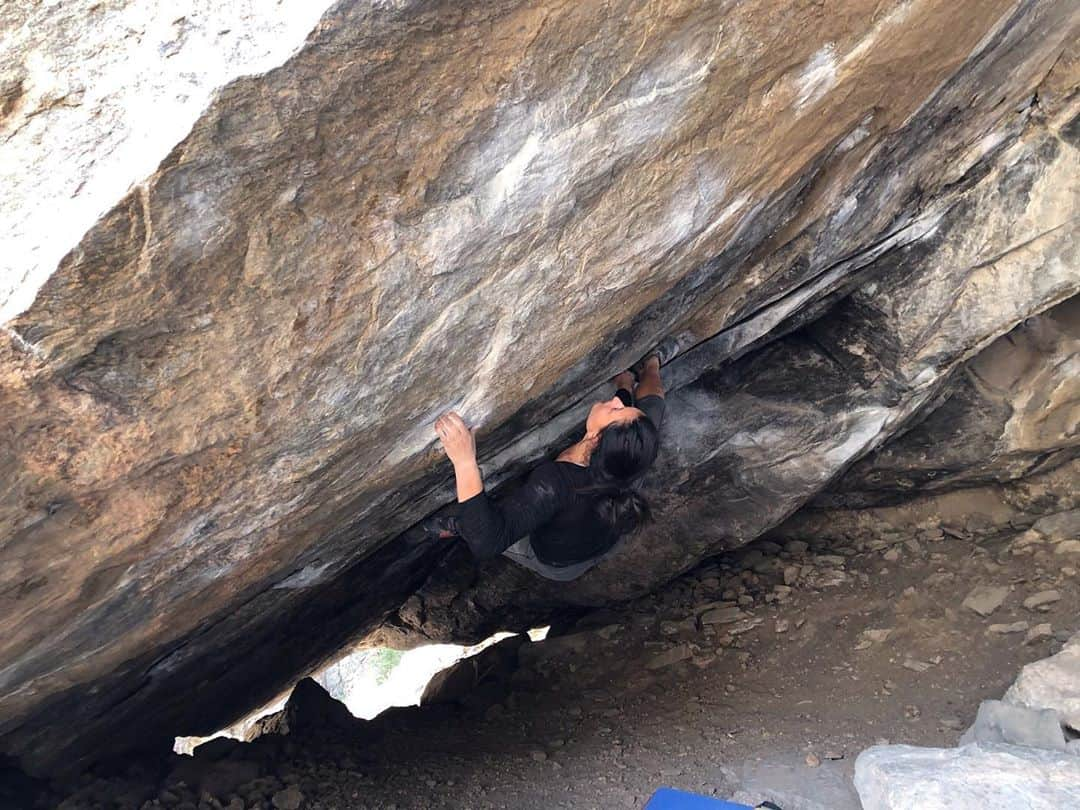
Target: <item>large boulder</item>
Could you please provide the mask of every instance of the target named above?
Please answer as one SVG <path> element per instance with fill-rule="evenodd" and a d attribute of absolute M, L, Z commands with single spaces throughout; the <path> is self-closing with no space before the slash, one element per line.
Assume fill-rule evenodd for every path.
<path fill-rule="evenodd" d="M 962 364 L 1019 323 L 1076 294 L 1077 41 L 1080 11 L 1066 0 L 791 3 L 623 2 L 612 5 L 493 2 L 335 3 L 294 50 L 319 4 L 288 4 L 273 23 L 198 2 L 185 25 L 172 5 L 117 4 L 153 26 L 119 26 L 108 3 L 32 4 L 21 0 L 0 12 L 7 51 L 0 69 L 4 172 L 20 179 L 2 211 L 22 210 L 15 274 L 4 278 L 4 343 L 0 348 L 0 595 L 0 747 L 35 772 L 54 772 L 223 727 L 385 622 L 412 636 L 465 638 L 648 589 L 711 553 L 746 542 L 795 511 L 858 460 L 939 403 Z M 670 333 L 688 350 L 672 367 L 667 449 L 651 483 L 663 522 L 575 585 L 556 591 L 501 561 L 477 568 L 458 547 L 419 544 L 406 529 L 453 498 L 449 475 L 429 425 L 437 412 L 453 406 L 479 427 L 480 455 L 490 487 L 508 480 L 572 435 L 595 386 Z M 263 42 L 190 74 L 197 119 L 169 113 L 182 91 L 140 91 L 176 80 L 166 62 L 236 25 L 235 40 Z M 39 195 L 82 197 L 81 176 L 89 180 L 80 217 L 42 238 Z M 58 53 L 94 66 L 83 93 L 42 90 Z M 111 80 L 123 65 L 147 120 L 95 99 L 95 81 Z M 165 132 L 129 165 L 101 153 L 158 126 Z M 119 144 L 102 145 L 104 110 L 115 109 Z M 158 53 L 131 64 L 131 36 Z M 53 163 L 61 183 L 34 182 Z M 1022 446 L 1052 445 L 1053 430 Z"/>
<path fill-rule="evenodd" d="M 1035 810 L 1080 806 L 1080 749 L 1076 748 L 1078 687 L 1080 680 L 1080 635 L 1074 636 L 1060 653 L 1025 666 L 1002 700 L 983 700 L 974 723 L 955 749 L 923 748 L 905 745 L 877 745 L 862 752 L 856 760 L 854 780 L 864 810 L 898 810 L 910 807 L 944 810 L 1026 808 Z"/>
<path fill-rule="evenodd" d="M 1073 636 L 1060 652 L 1048 658 L 1026 665 L 1003 698 L 1005 702 L 1037 710 L 1054 710 L 1065 724 L 1071 728 L 1074 737 L 1080 736 L 1080 633 Z"/>
<path fill-rule="evenodd" d="M 905 810 L 916 807 L 922 810 L 1052 810 L 1080 805 L 1080 757 L 1067 753 L 1023 746 L 970 744 L 956 749 L 937 749 L 900 745 L 875 746 L 861 753 L 856 761 L 855 784 L 864 810 Z"/>

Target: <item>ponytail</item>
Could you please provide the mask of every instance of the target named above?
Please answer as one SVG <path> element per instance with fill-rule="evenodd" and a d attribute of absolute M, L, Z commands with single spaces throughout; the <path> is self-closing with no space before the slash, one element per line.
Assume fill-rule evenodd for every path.
<path fill-rule="evenodd" d="M 597 520 L 617 537 L 628 534 L 651 520 L 651 509 L 643 495 L 635 489 L 628 487 L 623 489 L 609 488 L 593 497 L 593 514 Z"/>

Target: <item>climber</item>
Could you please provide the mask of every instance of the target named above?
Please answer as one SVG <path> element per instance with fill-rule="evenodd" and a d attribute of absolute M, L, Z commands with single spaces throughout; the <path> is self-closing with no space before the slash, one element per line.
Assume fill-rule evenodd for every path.
<path fill-rule="evenodd" d="M 547 578 L 562 581 L 576 579 L 610 553 L 617 541 L 650 518 L 648 503 L 634 487 L 655 459 L 659 444 L 659 429 L 666 409 L 659 368 L 669 349 L 663 345 L 634 367 L 614 377 L 615 397 L 593 404 L 586 419 L 584 437 L 552 460 L 536 467 L 521 488 L 497 502 L 486 495 L 477 461 L 473 433 L 458 414 L 449 411 L 435 421 L 435 430 L 455 470 L 458 514 L 429 523 L 429 530 L 442 538 L 461 536 L 478 559 L 491 558 L 500 553 Z"/>

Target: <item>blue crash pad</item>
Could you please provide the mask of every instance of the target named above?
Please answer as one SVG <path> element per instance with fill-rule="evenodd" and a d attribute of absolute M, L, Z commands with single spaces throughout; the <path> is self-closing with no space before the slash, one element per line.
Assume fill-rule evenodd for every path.
<path fill-rule="evenodd" d="M 753 810 L 749 806 L 701 796 L 670 788 L 663 788 L 657 789 L 643 810 Z"/>

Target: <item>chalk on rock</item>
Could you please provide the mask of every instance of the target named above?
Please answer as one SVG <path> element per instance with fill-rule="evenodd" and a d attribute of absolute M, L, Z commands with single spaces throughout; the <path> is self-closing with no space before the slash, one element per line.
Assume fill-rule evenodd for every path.
<path fill-rule="evenodd" d="M 1015 810 L 1058 810 L 1065 807 L 1080 807 L 1080 758 L 1068 753 L 1021 746 L 994 744 L 981 745 L 973 744 L 953 749 L 922 748 L 904 745 L 874 746 L 861 753 L 856 761 L 854 783 L 864 810 Z"/>

